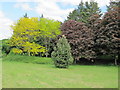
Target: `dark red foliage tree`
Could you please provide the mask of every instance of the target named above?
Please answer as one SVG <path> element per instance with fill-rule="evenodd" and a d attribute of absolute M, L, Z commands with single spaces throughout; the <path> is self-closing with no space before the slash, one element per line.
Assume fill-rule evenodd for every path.
<path fill-rule="evenodd" d="M 106 13 L 105 14 L 103 18 L 101 19 L 103 20 L 97 20 L 96 23 L 94 23 L 92 28 L 94 33 L 94 43 L 95 41 L 94 48 L 95 50 L 97 55 L 110 55 L 115 56 L 116 60 L 115 58 L 115 64 L 117 64 L 116 58 L 117 60 L 120 55 L 120 26 L 119 28 L 120 23 L 119 12 L 117 11 L 120 11 L 119 9 L 120 9 L 119 7 L 114 7 L 114 8 Z"/>
<path fill-rule="evenodd" d="M 98 32 L 99 30 L 102 26 L 101 21 L 102 23 L 101 16 L 97 14 L 93 15 L 89 18 L 88 28 L 92 31 L 91 32 L 93 33 L 93 43 L 94 41 L 93 49 L 95 52 L 96 56 L 99 56 L 97 55 L 98 51 L 96 50 L 98 50 L 97 46 L 95 49 L 96 43 L 96 39 L 99 39 L 98 36 L 100 32 Z M 99 45 L 100 45 L 100 44 L 99 43 Z"/>
<path fill-rule="evenodd" d="M 88 27 L 86 27 L 84 23 L 75 21 L 73 20 L 69 20 L 65 22 L 64 22 L 61 27 L 62 33 L 62 34 L 66 36 L 66 38 L 67 38 L 72 50 L 72 54 L 74 58 L 75 61 L 78 60 L 83 57 L 88 58 L 90 58 L 94 56 L 94 52 L 92 51 L 92 47 L 94 43 L 93 40 L 93 35 L 91 31 Z"/>
<path fill-rule="evenodd" d="M 88 18 L 89 22 L 87 26 L 88 26 L 88 29 L 89 27 L 92 31 L 95 30 L 99 29 L 101 26 L 100 27 L 101 20 L 101 16 L 99 14 L 96 14 L 92 15 L 90 18 L 89 16 L 89 20 Z"/>

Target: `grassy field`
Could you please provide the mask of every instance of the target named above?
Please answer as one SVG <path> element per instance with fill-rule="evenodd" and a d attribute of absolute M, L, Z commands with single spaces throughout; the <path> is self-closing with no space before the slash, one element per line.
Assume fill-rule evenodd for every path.
<path fill-rule="evenodd" d="M 18 62 L 12 61 L 14 62 L 7 61 L 3 61 L 3 71 L 2 75 L 3 75 L 2 87 L 5 88 L 117 88 L 118 86 L 118 67 L 110 66 L 96 66 L 78 65 L 73 65 L 68 68 L 70 69 L 63 69 L 55 68 L 54 65 L 50 64 L 38 64 L 28 63 Z"/>

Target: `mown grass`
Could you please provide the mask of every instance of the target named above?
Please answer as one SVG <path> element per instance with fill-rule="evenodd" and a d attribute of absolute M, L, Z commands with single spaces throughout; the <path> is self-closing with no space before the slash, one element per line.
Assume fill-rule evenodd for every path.
<path fill-rule="evenodd" d="M 16 61 L 11 62 L 8 60 L 4 60 L 3 58 L 3 71 L 2 75 L 3 75 L 2 87 L 5 88 L 117 88 L 118 86 L 118 67 L 112 66 L 101 66 L 77 65 L 72 65 L 67 69 L 63 69 L 55 68 L 53 64 L 35 64 L 31 63 L 15 62 Z M 29 60 L 32 59 L 32 60 L 36 58 L 35 57 L 31 58 L 29 58 Z M 42 59 L 42 58 L 37 57 L 37 58 Z"/>

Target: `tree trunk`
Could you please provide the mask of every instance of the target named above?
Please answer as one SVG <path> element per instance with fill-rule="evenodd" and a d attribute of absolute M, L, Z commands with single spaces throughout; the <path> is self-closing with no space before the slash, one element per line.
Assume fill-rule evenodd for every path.
<path fill-rule="evenodd" d="M 115 56 L 115 65 L 117 65 L 117 62 L 118 56 Z"/>
<path fill-rule="evenodd" d="M 49 44 L 49 38 L 46 38 L 45 41 L 45 46 L 48 51 L 49 46 L 50 45 L 46 43 L 48 42 Z M 48 57 L 48 52 L 46 52 L 45 56 Z"/>
<path fill-rule="evenodd" d="M 45 54 L 46 58 L 47 56 L 47 51 Z M 47 50 L 47 43 L 45 46 Z"/>
<path fill-rule="evenodd" d="M 117 65 L 117 60 L 115 58 L 115 65 Z"/>
<path fill-rule="evenodd" d="M 30 52 L 28 52 L 29 57 L 30 56 Z"/>
<path fill-rule="evenodd" d="M 75 61 L 74 59 L 73 64 L 76 64 L 76 60 Z"/>
<path fill-rule="evenodd" d="M 39 54 L 40 56 L 41 58 L 41 53 Z"/>
<path fill-rule="evenodd" d="M 118 54 L 118 65 L 120 65 L 120 54 Z"/>

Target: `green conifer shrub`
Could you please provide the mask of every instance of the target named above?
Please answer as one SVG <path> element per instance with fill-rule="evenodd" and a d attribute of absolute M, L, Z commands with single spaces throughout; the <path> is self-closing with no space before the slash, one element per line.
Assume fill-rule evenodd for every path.
<path fill-rule="evenodd" d="M 71 49 L 69 44 L 65 36 L 63 35 L 58 41 L 57 45 L 56 46 L 55 48 L 54 46 L 54 51 L 52 53 L 52 57 L 54 61 L 55 66 L 59 68 L 68 68 L 69 65 L 72 64 L 73 60 L 71 53 Z"/>

